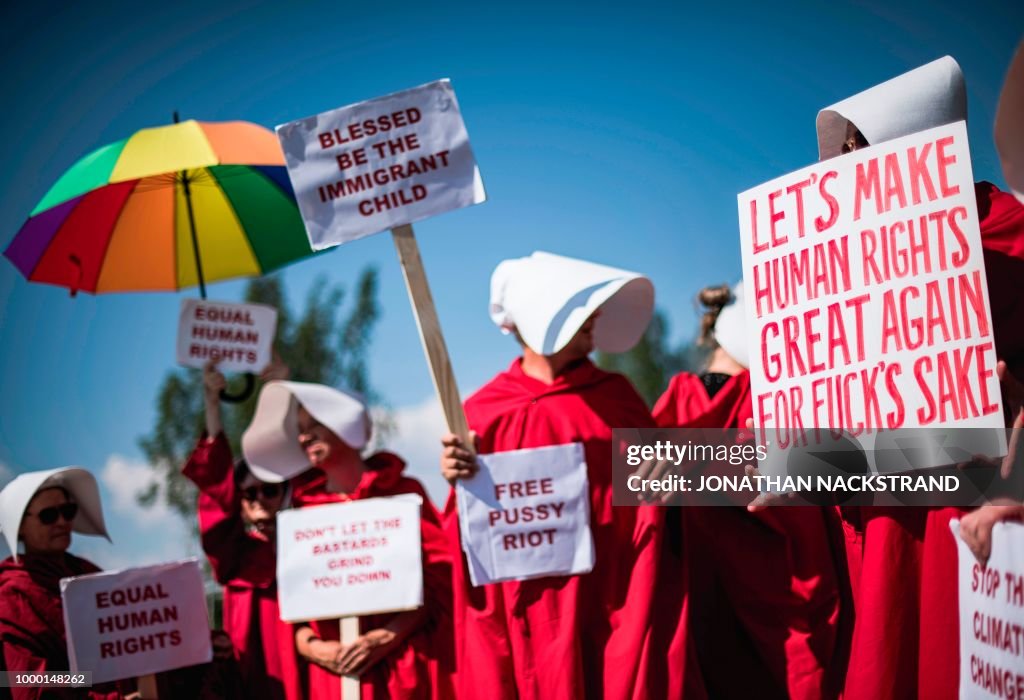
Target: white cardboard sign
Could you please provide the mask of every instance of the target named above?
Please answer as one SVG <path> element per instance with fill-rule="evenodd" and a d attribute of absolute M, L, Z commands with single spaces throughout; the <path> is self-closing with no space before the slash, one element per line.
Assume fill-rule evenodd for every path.
<path fill-rule="evenodd" d="M 386 498 L 377 498 L 281 511 L 277 519 L 277 577 L 281 619 L 287 621 L 307 621 L 414 609 L 423 605 L 423 587 L 420 518 L 422 499 L 414 493 Z"/>
<path fill-rule="evenodd" d="M 198 561 L 191 560 L 62 579 L 60 583 L 71 672 L 92 671 L 94 684 L 161 672 L 212 661 L 212 651 L 204 588 Z"/>
<path fill-rule="evenodd" d="M 452 85 L 445 79 L 278 126 L 277 133 L 284 152 L 288 171 L 313 250 L 318 250 L 485 201 L 486 197 Z"/>
<path fill-rule="evenodd" d="M 1017 523 L 998 523 L 993 527 L 991 554 L 986 566 L 980 565 L 966 544 L 959 536 L 959 521 L 953 520 L 950 525 L 958 548 L 959 570 L 960 672 L 960 698 L 979 699 L 1021 697 L 1024 692 L 1024 525 Z"/>
<path fill-rule="evenodd" d="M 272 360 L 272 345 L 276 331 L 277 310 L 270 306 L 257 304 L 243 304 L 209 301 L 189 298 L 182 301 L 179 317 L 179 327 L 177 339 L 177 363 L 182 366 L 201 368 L 211 359 L 218 361 L 218 369 L 225 371 L 247 371 L 257 373 L 263 370 Z"/>
<path fill-rule="evenodd" d="M 523 580 L 547 576 L 584 574 L 592 570 L 594 563 L 594 545 L 589 523 L 590 509 L 587 469 L 582 443 L 503 452 L 477 456 L 481 470 L 471 479 L 458 481 L 456 487 L 462 545 L 467 558 L 472 583 L 476 586 L 508 580 Z"/>
<path fill-rule="evenodd" d="M 771 451 L 762 469 L 770 472 L 785 460 L 771 461 L 789 447 L 833 430 L 844 430 L 870 449 L 879 430 L 903 428 L 992 428 L 992 441 L 1005 451 L 1001 398 L 966 125 L 958 122 L 887 142 L 815 164 L 742 193 L 738 197 L 746 313 L 754 419 Z M 913 467 L 941 466 L 955 461 L 939 450 L 931 464 L 915 463 Z"/>

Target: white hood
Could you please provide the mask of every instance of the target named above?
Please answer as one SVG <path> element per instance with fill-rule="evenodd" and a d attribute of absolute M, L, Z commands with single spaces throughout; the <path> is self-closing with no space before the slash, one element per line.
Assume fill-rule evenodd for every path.
<path fill-rule="evenodd" d="M 310 467 L 308 457 L 298 442 L 298 405 L 302 405 L 314 419 L 326 427 L 353 449 L 360 450 L 366 446 L 370 436 L 371 424 L 365 403 L 355 395 L 324 385 L 289 381 L 274 381 L 266 384 L 260 393 L 252 422 L 242 436 L 242 450 L 250 471 L 259 479 L 266 482 L 281 482 L 298 475 Z"/>
<path fill-rule="evenodd" d="M 931 128 L 964 120 L 968 117 L 965 83 L 960 67 L 952 57 L 946 56 L 868 89 L 820 111 L 816 121 L 820 161 L 840 155 L 842 146 L 846 138 L 847 125 L 852 122 L 862 133 L 870 145 L 874 145 Z"/>
<path fill-rule="evenodd" d="M 720 347 L 739 364 L 745 368 L 749 368 L 749 353 L 747 344 L 745 299 L 742 280 L 732 290 L 733 299 L 720 312 L 715 322 L 714 329 L 714 338 Z"/>
<path fill-rule="evenodd" d="M 53 487 L 63 487 L 80 507 L 72 523 L 72 530 L 82 534 L 103 536 L 109 540 L 102 511 L 99 489 L 95 477 L 85 469 L 78 467 L 65 467 L 55 469 L 31 472 L 18 475 L 0 492 L 0 529 L 12 554 L 17 558 L 18 533 L 22 519 L 29 503 L 38 491 Z"/>
<path fill-rule="evenodd" d="M 640 340 L 652 317 L 654 306 L 654 289 L 650 280 L 640 274 L 576 259 L 538 251 L 528 257 L 506 260 L 499 264 L 492 275 L 490 309 L 491 318 L 506 334 L 515 328 L 525 344 L 540 355 L 552 355 L 564 348 L 590 316 L 600 307 L 602 313 L 595 323 L 594 338 L 596 348 L 605 352 L 615 353 L 627 351 Z"/>

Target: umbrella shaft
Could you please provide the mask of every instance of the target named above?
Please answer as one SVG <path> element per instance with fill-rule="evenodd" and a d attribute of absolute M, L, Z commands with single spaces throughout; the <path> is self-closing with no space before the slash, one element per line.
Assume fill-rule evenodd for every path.
<path fill-rule="evenodd" d="M 189 181 L 187 171 L 182 171 L 182 180 L 190 229 L 192 243 L 199 287 L 201 298 L 205 300 L 207 298 L 203 274 L 197 234 L 194 218 Z"/>

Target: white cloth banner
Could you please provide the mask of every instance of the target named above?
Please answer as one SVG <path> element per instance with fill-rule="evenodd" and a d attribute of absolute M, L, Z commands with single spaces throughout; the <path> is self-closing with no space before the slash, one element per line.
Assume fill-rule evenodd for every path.
<path fill-rule="evenodd" d="M 130 678 L 210 662 L 212 651 L 204 587 L 198 561 L 191 560 L 62 579 L 60 583 L 71 672 L 92 671 L 94 683 Z"/>
<path fill-rule="evenodd" d="M 485 201 L 486 197 L 452 85 L 447 78 L 415 88 L 333 110 L 276 127 L 284 153 L 288 171 L 312 247 L 318 250 Z"/>
<path fill-rule="evenodd" d="M 590 509 L 587 469 L 582 443 L 478 455 L 480 470 L 472 479 L 457 481 L 456 493 L 463 550 L 466 554 L 472 583 L 476 586 L 508 580 L 522 580 L 547 576 L 583 574 L 592 570 L 594 563 L 594 544 L 589 524 Z"/>
<path fill-rule="evenodd" d="M 1017 523 L 998 523 L 993 527 L 991 554 L 986 566 L 980 565 L 966 544 L 959 536 L 959 521 L 953 520 L 951 527 L 958 549 L 959 571 L 958 579 L 960 634 L 960 699 L 1024 698 L 1024 525 Z"/>
<path fill-rule="evenodd" d="M 866 448 L 871 470 L 884 473 L 948 465 L 982 452 L 994 457 L 1005 453 L 1005 437 L 993 331 L 965 122 L 956 122 L 826 160 L 739 194 L 738 199 L 748 346 L 756 349 L 749 357 L 755 423 L 771 450 L 761 469 L 771 474 L 785 468 L 785 449 L 822 437 L 827 443 L 830 428 L 854 436 Z M 963 432 L 982 442 L 951 453 L 934 445 L 883 445 L 878 431 L 923 427 L 988 429 Z"/>
<path fill-rule="evenodd" d="M 182 301 L 179 317 L 179 327 L 177 339 L 177 363 L 182 366 L 201 368 L 210 360 L 218 360 L 218 370 L 260 372 L 271 362 L 273 340 L 276 332 L 277 310 L 267 305 L 214 302 L 190 298 Z"/>
<path fill-rule="evenodd" d="M 287 621 L 307 621 L 414 609 L 423 605 L 423 576 L 420 523 L 422 499 L 414 493 L 385 498 L 375 498 L 281 511 L 277 518 L 277 577 L 281 619 Z"/>

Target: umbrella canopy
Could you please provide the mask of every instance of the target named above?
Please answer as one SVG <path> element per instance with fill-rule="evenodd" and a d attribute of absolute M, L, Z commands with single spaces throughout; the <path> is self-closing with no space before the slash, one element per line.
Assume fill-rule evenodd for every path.
<path fill-rule="evenodd" d="M 27 279 L 93 293 L 128 291 L 177 290 L 206 282 L 263 274 L 312 253 L 293 193 L 278 140 L 270 130 L 248 122 L 186 122 L 140 130 L 128 138 L 103 147 L 82 158 L 60 178 L 38 204 L 4 253 Z"/>

